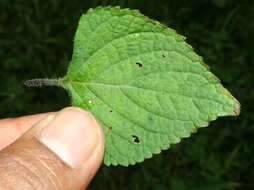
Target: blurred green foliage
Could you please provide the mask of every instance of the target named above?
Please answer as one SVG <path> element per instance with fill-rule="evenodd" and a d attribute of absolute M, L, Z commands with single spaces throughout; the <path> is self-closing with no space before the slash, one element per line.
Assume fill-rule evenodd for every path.
<path fill-rule="evenodd" d="M 88 8 L 100 5 L 116 5 L 138 9 L 148 16 L 176 29 L 179 33 L 186 36 L 189 43 L 193 45 L 196 51 L 203 56 L 213 72 L 221 79 L 223 83 L 242 104 L 241 116 L 237 118 L 223 118 L 211 123 L 210 127 L 201 129 L 198 133 L 156 156 L 140 164 L 126 168 L 122 167 L 107 167 L 103 166 L 92 183 L 89 189 L 149 189 L 164 190 L 168 189 L 177 190 L 219 190 L 254 189 L 254 74 L 254 0 L 248 0 L 165 0 L 74 0 L 70 1 L 64 0 L 0 0 L 0 118 L 57 110 L 71 104 L 68 95 L 64 90 L 51 87 L 32 89 L 25 88 L 22 84 L 24 80 L 32 78 L 43 77 L 54 78 L 64 76 L 72 53 L 73 38 L 79 18 Z"/>

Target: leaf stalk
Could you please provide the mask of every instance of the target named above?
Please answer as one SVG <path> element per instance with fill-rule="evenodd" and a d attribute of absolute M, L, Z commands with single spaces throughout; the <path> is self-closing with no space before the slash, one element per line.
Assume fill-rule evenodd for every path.
<path fill-rule="evenodd" d="M 34 87 L 49 86 L 61 86 L 61 79 L 51 79 L 43 78 L 45 79 L 37 78 L 39 79 L 34 79 L 26 80 L 24 83 L 25 86 L 30 87 Z"/>

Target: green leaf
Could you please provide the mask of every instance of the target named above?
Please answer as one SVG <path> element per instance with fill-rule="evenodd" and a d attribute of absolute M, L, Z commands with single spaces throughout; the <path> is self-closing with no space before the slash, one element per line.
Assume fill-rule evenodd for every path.
<path fill-rule="evenodd" d="M 207 126 L 209 121 L 215 120 L 218 116 L 239 115 L 240 106 L 237 100 L 221 85 L 219 80 L 210 72 L 200 56 L 195 53 L 190 45 L 185 42 L 185 38 L 169 28 L 144 16 L 136 10 L 122 9 L 118 7 L 98 7 L 89 11 L 81 17 L 74 41 L 74 50 L 72 60 L 66 76 L 57 82 L 69 91 L 72 98 L 72 104 L 92 112 L 104 129 L 106 144 L 104 163 L 108 165 L 121 165 L 126 166 L 139 162 L 169 148 L 171 144 L 178 143 L 183 138 L 188 137 L 199 128 Z"/>

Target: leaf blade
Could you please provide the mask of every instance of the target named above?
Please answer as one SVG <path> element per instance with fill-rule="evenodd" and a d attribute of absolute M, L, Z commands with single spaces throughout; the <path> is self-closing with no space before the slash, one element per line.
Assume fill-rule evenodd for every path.
<path fill-rule="evenodd" d="M 115 165 L 120 164 L 125 166 L 139 162 L 169 148 L 170 144 L 178 143 L 181 138 L 188 137 L 200 127 L 207 126 L 209 122 L 220 116 L 235 115 L 239 112 L 239 104 L 219 82 L 217 78 L 205 67 L 203 61 L 184 40 L 184 38 L 173 30 L 147 18 L 138 12 L 127 9 L 121 9 L 117 7 L 101 7 L 90 11 L 81 18 L 74 42 L 74 50 L 72 62 L 62 83 L 63 87 L 71 93 L 73 105 L 81 107 L 92 112 L 103 126 L 106 138 L 106 151 L 104 161 L 106 165 Z"/>

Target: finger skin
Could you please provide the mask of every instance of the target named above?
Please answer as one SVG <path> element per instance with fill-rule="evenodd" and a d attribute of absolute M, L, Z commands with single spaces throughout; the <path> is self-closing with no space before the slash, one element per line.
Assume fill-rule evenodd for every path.
<path fill-rule="evenodd" d="M 33 190 L 31 189 L 40 190 L 47 189 L 51 190 L 56 189 L 70 189 L 67 183 L 65 183 L 63 179 L 67 178 L 68 167 L 63 164 L 59 159 L 46 148 L 39 143 L 35 138 L 22 141 L 18 140 L 16 143 L 11 145 L 5 149 L 0 152 L 0 174 L 1 178 L 0 183 L 0 189 L 7 190 L 14 190 L 18 187 L 21 189 Z"/>
<path fill-rule="evenodd" d="M 0 189 L 3 190 L 25 189 L 30 190 L 40 190 L 44 189 L 51 190 L 80 190 L 86 188 L 100 166 L 103 158 L 104 148 L 104 141 L 103 132 L 100 126 L 93 126 L 98 128 L 98 138 L 99 140 L 96 148 L 89 158 L 76 168 L 71 167 L 64 162 L 54 153 L 38 140 L 36 135 L 39 130 L 43 130 L 44 124 L 45 119 L 37 123 L 20 138 L 17 141 L 6 148 L 0 151 Z M 83 139 L 77 145 L 84 142 Z"/>
<path fill-rule="evenodd" d="M 17 118 L 12 118 L 4 119 L 0 120 L 0 150 L 1 150 L 6 147 L 12 143 L 25 133 L 28 130 L 36 123 L 49 114 L 54 113 L 52 112 L 50 113 L 45 113 L 33 115 L 19 117 Z"/>

